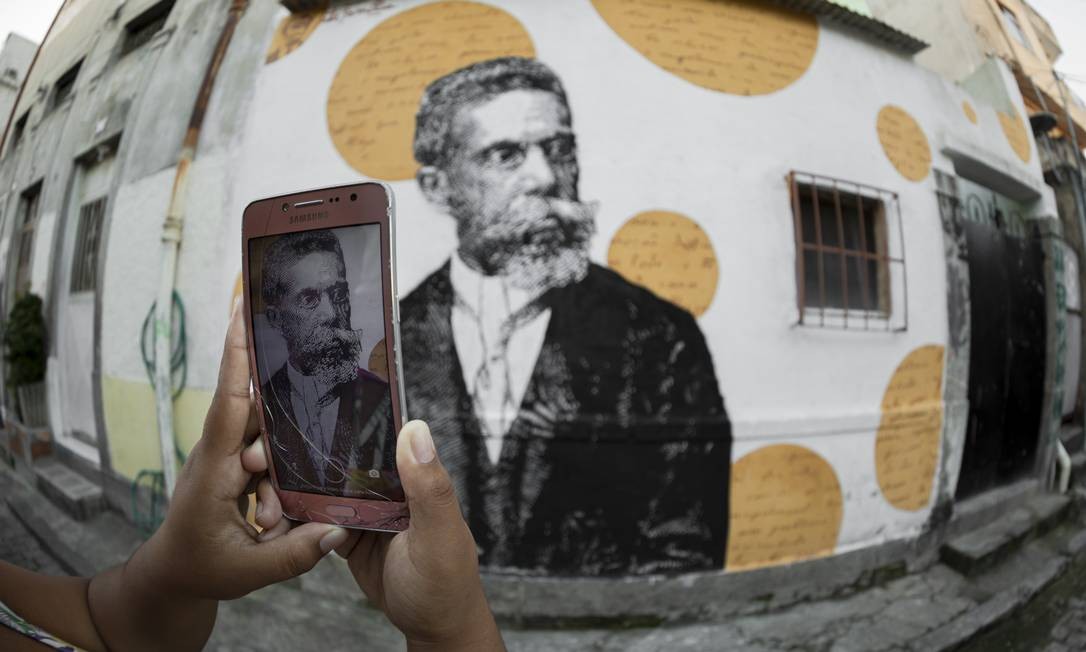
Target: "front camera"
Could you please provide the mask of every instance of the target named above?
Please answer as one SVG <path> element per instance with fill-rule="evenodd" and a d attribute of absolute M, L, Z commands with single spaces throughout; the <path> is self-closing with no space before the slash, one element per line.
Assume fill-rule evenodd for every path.
<path fill-rule="evenodd" d="M 357 194 L 353 193 L 350 196 L 350 200 L 352 201 L 356 201 L 357 197 Z"/>
<path fill-rule="evenodd" d="M 289 203 L 283 203 L 282 206 L 282 211 L 285 212 L 288 210 Z"/>

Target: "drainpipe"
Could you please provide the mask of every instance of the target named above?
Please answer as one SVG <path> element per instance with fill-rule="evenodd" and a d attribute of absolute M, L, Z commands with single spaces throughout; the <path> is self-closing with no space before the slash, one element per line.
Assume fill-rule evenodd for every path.
<path fill-rule="evenodd" d="M 175 442 L 173 427 L 173 397 L 171 359 L 172 310 L 176 268 L 182 236 L 189 170 L 193 161 L 202 125 L 216 78 L 237 25 L 248 4 L 248 0 L 233 0 L 195 101 L 181 150 L 167 214 L 163 225 L 160 276 L 154 315 L 154 385 L 162 464 L 167 499 L 172 496 L 176 481 Z"/>

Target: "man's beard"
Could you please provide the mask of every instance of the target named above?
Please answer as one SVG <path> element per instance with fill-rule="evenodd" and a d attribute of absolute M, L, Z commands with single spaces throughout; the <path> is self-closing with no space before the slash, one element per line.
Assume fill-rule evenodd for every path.
<path fill-rule="evenodd" d="M 357 366 L 361 351 L 361 342 L 358 334 L 350 330 L 322 323 L 306 333 L 290 332 L 287 337 L 291 342 L 291 357 L 300 366 L 299 371 L 308 376 L 315 376 L 318 382 L 328 387 L 332 387 L 357 379 Z"/>
<path fill-rule="evenodd" d="M 595 231 L 595 215 L 597 204 L 551 197 L 522 195 L 517 197 L 500 213 L 486 217 L 461 213 L 459 221 L 460 254 L 477 264 L 485 275 L 506 277 L 512 286 L 520 289 L 539 292 L 577 282 L 584 278 L 588 269 L 588 248 Z"/>

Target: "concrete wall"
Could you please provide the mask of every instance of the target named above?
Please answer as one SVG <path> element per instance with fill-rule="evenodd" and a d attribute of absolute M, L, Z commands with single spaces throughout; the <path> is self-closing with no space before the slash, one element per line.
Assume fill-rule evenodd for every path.
<path fill-rule="evenodd" d="M 12 112 L 17 95 L 37 48 L 37 44 L 15 33 L 9 33 L 6 38 L 3 47 L 0 51 L 0 121 L 7 122 Z"/>

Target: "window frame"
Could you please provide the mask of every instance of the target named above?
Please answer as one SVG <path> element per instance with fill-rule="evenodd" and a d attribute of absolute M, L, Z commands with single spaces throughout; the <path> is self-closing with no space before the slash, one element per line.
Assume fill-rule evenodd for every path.
<path fill-rule="evenodd" d="M 18 216 L 19 220 L 15 228 L 18 235 L 15 263 L 15 268 L 13 276 L 15 297 L 19 297 L 29 291 L 31 286 L 34 249 L 36 237 L 36 230 L 40 215 L 42 188 L 42 181 L 38 181 L 27 188 L 19 196 L 19 207 Z"/>
<path fill-rule="evenodd" d="M 1012 35 L 1016 41 L 1032 54 L 1036 54 L 1029 39 L 1022 26 L 1022 22 L 1015 11 L 1000 2 L 996 2 L 1000 9 L 1002 19 L 1006 28 Z"/>
<path fill-rule="evenodd" d="M 128 21 L 125 25 L 122 34 L 119 57 L 123 58 L 132 53 L 139 50 L 153 40 L 155 36 L 163 30 L 177 0 L 160 0 L 149 7 Z M 150 32 L 144 31 L 157 23 L 159 27 Z"/>
<path fill-rule="evenodd" d="M 785 177 L 788 184 L 794 234 L 797 326 L 846 330 L 901 332 L 908 329 L 907 275 L 904 238 L 899 197 L 896 192 L 857 182 L 794 170 Z M 865 302 L 874 283 L 877 308 L 851 307 L 848 298 L 849 274 L 848 258 L 860 259 L 861 287 Z M 827 254 L 837 256 L 841 262 L 840 285 L 845 307 L 827 306 L 826 277 L 822 263 Z M 854 200 L 860 220 L 861 242 L 859 249 L 847 247 L 841 200 L 844 195 Z M 823 231 L 820 198 L 822 192 L 831 193 L 837 226 L 838 245 L 825 245 L 822 241 Z M 817 255 L 819 275 L 819 302 L 808 304 L 806 258 L 808 251 Z M 878 202 L 874 225 L 874 250 L 869 250 L 867 244 L 865 203 Z M 805 237 L 803 203 L 805 198 L 810 200 L 815 217 L 815 241 L 811 242 Z M 877 263 L 875 278 L 869 278 L 868 264 L 871 260 Z"/>
<path fill-rule="evenodd" d="M 75 96 L 75 86 L 79 76 L 84 59 L 81 58 L 71 66 L 53 83 L 52 94 L 50 105 L 52 109 L 56 109 Z"/>
<path fill-rule="evenodd" d="M 102 232 L 108 203 L 108 196 L 104 195 L 93 200 L 82 203 L 79 209 L 79 222 L 77 227 L 69 281 L 69 293 L 95 292 L 98 288 L 98 271 Z"/>

